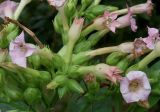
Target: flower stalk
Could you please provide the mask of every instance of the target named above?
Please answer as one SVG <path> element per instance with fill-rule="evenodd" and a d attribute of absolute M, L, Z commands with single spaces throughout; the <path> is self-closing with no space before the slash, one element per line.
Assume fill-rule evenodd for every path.
<path fill-rule="evenodd" d="M 17 20 L 19 17 L 25 6 L 31 2 L 33 0 L 21 0 L 19 5 L 16 10 L 14 15 L 14 19 Z"/>

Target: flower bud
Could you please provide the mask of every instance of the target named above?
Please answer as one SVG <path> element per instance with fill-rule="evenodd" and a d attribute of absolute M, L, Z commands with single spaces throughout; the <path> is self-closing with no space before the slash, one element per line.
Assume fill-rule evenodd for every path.
<path fill-rule="evenodd" d="M 90 5 L 93 1 L 94 0 L 81 0 L 81 4 L 85 6 L 86 6 Z"/>
<path fill-rule="evenodd" d="M 67 80 L 66 76 L 62 75 L 58 75 L 60 76 L 56 76 L 47 86 L 47 89 L 54 89 L 58 87 L 59 85 L 63 85 Z"/>
<path fill-rule="evenodd" d="M 12 40 L 16 38 L 19 32 L 19 31 L 18 27 L 14 27 L 16 26 L 12 24 L 9 24 L 5 26 L 4 27 L 1 31 L 0 34 L 0 46 L 1 48 L 5 48 L 8 47 L 8 46 L 11 41 Z"/>
<path fill-rule="evenodd" d="M 53 64 L 55 68 L 59 69 L 63 67 L 65 64 L 65 63 L 63 59 L 60 55 L 56 54 L 54 54 L 52 59 L 53 61 L 53 63 L 51 64 Z"/>
<path fill-rule="evenodd" d="M 60 18 L 60 14 L 59 13 L 55 16 L 54 21 L 52 21 L 54 26 L 54 30 L 58 33 L 61 33 L 63 30 L 63 25 L 61 21 L 62 21 L 62 18 Z"/>
<path fill-rule="evenodd" d="M 67 93 L 68 89 L 67 87 L 61 87 L 63 88 L 58 88 L 58 94 L 60 99 Z"/>
<path fill-rule="evenodd" d="M 91 57 L 86 55 L 86 52 L 82 52 L 80 53 L 79 53 L 73 57 L 72 62 L 74 64 L 78 64 L 76 65 L 81 64 L 82 64 L 90 59 Z"/>
<path fill-rule="evenodd" d="M 132 53 L 134 49 L 134 47 L 133 42 L 125 42 L 127 43 L 123 43 L 119 45 L 119 51 L 125 53 Z"/>
<path fill-rule="evenodd" d="M 83 89 L 78 82 L 74 81 L 76 80 L 68 79 L 70 80 L 67 80 L 66 84 L 69 89 L 78 93 L 82 93 L 80 94 L 84 93 L 84 90 Z"/>
<path fill-rule="evenodd" d="M 78 0 L 68 0 L 68 1 L 64 8 L 65 15 L 69 18 L 73 18 L 72 17 L 75 13 L 77 9 L 76 10 L 77 5 L 76 7 Z"/>
<path fill-rule="evenodd" d="M 31 105 L 37 103 L 38 103 L 39 100 L 40 102 L 41 96 L 42 98 L 40 90 L 37 88 L 28 88 L 24 91 L 23 96 L 24 98 L 27 103 Z"/>
<path fill-rule="evenodd" d="M 98 5 L 94 5 L 96 6 L 89 7 L 85 12 L 85 17 L 92 20 L 93 18 L 94 20 L 97 16 L 101 15 L 106 11 L 107 11 L 111 12 L 116 10 L 119 8 L 112 6 Z M 98 21 L 98 20 L 97 19 L 97 21 Z M 99 19 L 99 21 L 100 21 L 100 20 Z"/>
<path fill-rule="evenodd" d="M 76 53 L 80 53 L 80 52 L 89 50 L 91 47 L 91 42 L 89 41 L 82 41 L 76 45 L 74 51 Z"/>
<path fill-rule="evenodd" d="M 45 47 L 43 49 L 39 49 L 39 51 L 37 52 L 40 57 L 40 60 L 42 61 L 40 61 L 42 65 L 46 66 L 44 67 L 48 67 L 48 68 L 53 66 L 52 62 L 53 54 L 51 50 L 49 48 Z"/>
<path fill-rule="evenodd" d="M 150 15 L 151 15 L 151 13 L 153 9 L 153 4 L 151 0 L 147 0 L 147 3 L 136 5 L 132 7 L 131 6 L 131 11 L 134 13 L 138 14 L 139 13 L 146 13 Z"/>
<path fill-rule="evenodd" d="M 5 95 L 6 95 L 12 100 L 10 101 L 14 101 L 21 100 L 22 96 L 21 90 L 19 88 L 15 87 L 11 86 L 13 87 L 9 87 L 5 86 L 4 91 L 5 91 Z"/>
<path fill-rule="evenodd" d="M 51 81 L 51 74 L 47 71 L 39 71 L 40 73 L 40 77 L 42 80 L 41 84 L 42 83 L 49 83 L 47 82 Z"/>
<path fill-rule="evenodd" d="M 121 59 L 125 57 L 126 54 L 125 54 L 121 52 L 115 52 L 111 53 L 111 54 L 107 56 L 106 61 L 107 64 L 112 65 L 116 65 Z"/>
<path fill-rule="evenodd" d="M 124 57 L 124 59 L 122 59 L 122 60 L 118 62 L 117 67 L 118 67 L 123 71 L 125 71 L 129 66 L 132 60 L 130 57 Z"/>
<path fill-rule="evenodd" d="M 27 58 L 29 63 L 34 69 L 38 69 L 40 67 L 41 63 L 40 60 L 41 62 L 40 57 L 38 54 L 34 54 L 32 55 Z"/>
<path fill-rule="evenodd" d="M 79 39 L 82 28 L 83 27 L 84 19 L 82 18 L 79 19 L 75 18 L 72 25 L 71 26 L 68 33 L 69 39 L 71 41 L 75 42 Z"/>

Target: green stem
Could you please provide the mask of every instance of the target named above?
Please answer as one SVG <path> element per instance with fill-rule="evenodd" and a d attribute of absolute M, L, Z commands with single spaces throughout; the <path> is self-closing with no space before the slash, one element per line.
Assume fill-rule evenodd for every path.
<path fill-rule="evenodd" d="M 69 30 L 69 26 L 67 20 L 67 18 L 64 12 L 64 7 L 60 8 L 58 10 L 62 19 L 63 27 L 64 28 L 64 32 L 68 32 Z"/>
<path fill-rule="evenodd" d="M 99 31 L 93 34 L 89 37 L 87 41 L 89 41 L 93 44 L 92 45 L 91 47 L 97 44 L 98 41 L 103 37 L 104 37 L 105 34 L 109 32 L 109 30 L 108 29 L 104 29 L 104 30 Z"/>
<path fill-rule="evenodd" d="M 80 38 L 80 40 L 81 40 L 95 29 L 95 25 L 93 24 L 90 25 L 82 31 Z"/>
<path fill-rule="evenodd" d="M 14 15 L 14 19 L 17 20 L 19 17 L 22 11 L 27 4 L 31 2 L 31 0 L 21 0 L 20 4 L 19 4 L 17 9 L 16 10 Z"/>
<path fill-rule="evenodd" d="M 69 41 L 67 47 L 66 55 L 65 60 L 67 64 L 70 64 L 72 58 L 72 54 L 74 45 L 74 42 L 73 41 Z"/>
<path fill-rule="evenodd" d="M 115 11 L 111 12 L 113 13 L 117 13 L 115 14 L 122 15 L 128 13 L 128 9 L 123 9 Z"/>
<path fill-rule="evenodd" d="M 138 63 L 138 65 L 140 68 L 141 69 L 145 68 L 148 64 L 158 57 L 157 53 L 153 50 L 153 51 L 144 58 Z"/>
<path fill-rule="evenodd" d="M 111 47 L 107 47 L 101 48 L 94 50 L 86 52 L 86 56 L 87 55 L 92 57 L 105 54 L 117 51 L 119 51 L 119 48 L 117 46 L 113 46 Z"/>

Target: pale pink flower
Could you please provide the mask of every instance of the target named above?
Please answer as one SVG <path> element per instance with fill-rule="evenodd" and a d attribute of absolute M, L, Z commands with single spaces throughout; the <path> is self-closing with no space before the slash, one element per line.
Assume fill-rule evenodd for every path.
<path fill-rule="evenodd" d="M 13 13 L 14 13 L 18 5 L 19 4 L 13 1 L 7 0 L 5 1 L 0 4 L 0 17 L 4 19 L 6 17 L 8 17 L 12 18 L 13 17 Z"/>
<path fill-rule="evenodd" d="M 159 33 L 158 29 L 154 28 L 149 28 L 148 26 L 148 37 L 144 38 L 143 39 L 143 40 L 146 44 L 147 47 L 152 50 L 153 49 L 154 49 L 156 43 L 160 40 Z"/>
<path fill-rule="evenodd" d="M 57 8 L 62 7 L 66 1 L 67 0 L 48 0 L 49 4 Z"/>
<path fill-rule="evenodd" d="M 17 64 L 18 65 L 24 67 L 26 67 L 26 57 L 30 56 L 36 51 L 36 47 L 32 44 L 28 44 L 28 42 L 26 45 L 24 38 L 24 32 L 23 32 L 18 36 L 17 36 L 15 40 L 10 43 L 9 49 L 9 53 L 11 57 L 13 63 Z"/>
<path fill-rule="evenodd" d="M 145 73 L 141 71 L 131 71 L 125 76 L 127 77 L 122 78 L 120 81 L 120 90 L 125 101 L 128 103 L 143 101 L 147 101 L 148 99 L 148 97 L 151 91 L 151 87 L 148 79 Z"/>
<path fill-rule="evenodd" d="M 104 25 L 113 32 L 115 33 L 116 27 L 120 26 L 119 25 L 119 24 L 116 19 L 118 15 L 115 13 L 111 13 L 107 11 L 106 10 L 103 16 L 105 19 L 105 24 Z"/>
<path fill-rule="evenodd" d="M 130 12 L 130 8 L 128 8 L 128 14 L 127 14 L 123 16 L 118 18 L 117 21 L 119 24 L 118 28 L 123 28 L 130 25 L 133 32 L 136 32 L 137 28 L 136 22 L 132 15 L 131 10 Z"/>
<path fill-rule="evenodd" d="M 131 11 L 135 14 L 142 13 L 146 13 L 150 15 L 151 15 L 151 13 L 153 9 L 153 4 L 151 0 L 147 0 L 147 2 L 143 4 L 136 5 L 131 7 Z"/>
<path fill-rule="evenodd" d="M 106 27 L 110 30 L 115 33 L 116 27 L 120 26 L 119 25 L 119 24 L 116 20 L 116 19 L 118 15 L 115 13 L 111 13 L 107 11 L 105 11 L 103 15 L 104 16 L 99 17 L 94 20 L 94 25 L 96 30 L 101 30 L 106 28 Z"/>
<path fill-rule="evenodd" d="M 121 77 L 121 75 L 120 75 L 122 72 L 118 67 L 114 66 L 110 66 L 106 64 L 98 64 L 96 67 L 96 69 L 99 73 L 103 74 L 105 78 L 109 80 L 115 84 L 118 82 L 116 81 L 119 81 Z"/>

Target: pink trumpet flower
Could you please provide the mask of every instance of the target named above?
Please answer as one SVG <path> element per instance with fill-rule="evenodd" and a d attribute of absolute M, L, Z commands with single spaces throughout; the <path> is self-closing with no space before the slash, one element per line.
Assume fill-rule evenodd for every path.
<path fill-rule="evenodd" d="M 148 37 L 144 38 L 143 39 L 143 40 L 146 44 L 147 47 L 152 50 L 154 49 L 155 45 L 160 39 L 159 33 L 158 29 L 154 28 L 152 28 L 148 27 Z"/>
<path fill-rule="evenodd" d="M 5 17 L 9 17 L 12 18 L 13 17 L 13 13 L 14 13 L 18 5 L 19 4 L 13 1 L 7 0 L 3 2 L 0 4 L 0 16 L 3 20 Z"/>
<path fill-rule="evenodd" d="M 143 101 L 147 101 L 148 99 L 148 97 L 151 91 L 151 87 L 148 79 L 145 73 L 141 71 L 131 71 L 125 76 L 127 77 L 122 78 L 120 82 L 120 90 L 125 101 L 128 103 Z"/>
<path fill-rule="evenodd" d="M 24 32 L 23 32 L 18 36 L 17 36 L 15 40 L 10 43 L 9 49 L 9 53 L 11 57 L 13 63 L 17 64 L 18 65 L 24 67 L 26 67 L 26 57 L 30 56 L 36 51 L 36 47 L 32 44 L 25 43 L 24 36 Z"/>
<path fill-rule="evenodd" d="M 136 32 L 137 28 L 136 21 L 133 17 L 130 9 L 128 6 L 128 14 L 127 14 L 123 16 L 118 18 L 117 21 L 119 24 L 118 28 L 122 28 L 126 27 L 130 25 L 133 32 Z"/>

